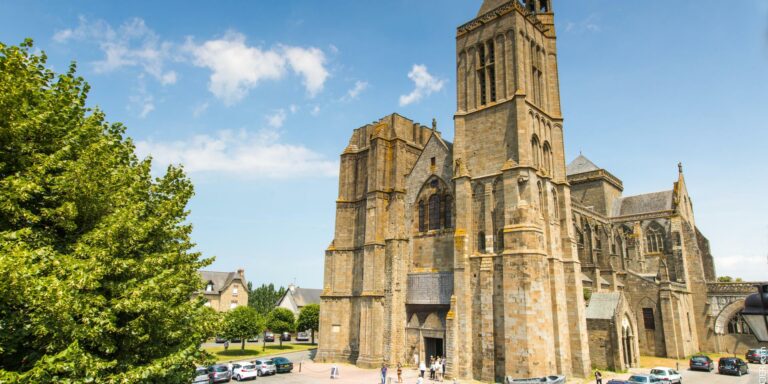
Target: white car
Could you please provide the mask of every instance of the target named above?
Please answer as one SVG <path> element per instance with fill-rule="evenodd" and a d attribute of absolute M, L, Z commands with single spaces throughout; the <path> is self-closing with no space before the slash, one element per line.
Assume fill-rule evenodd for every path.
<path fill-rule="evenodd" d="M 255 379 L 258 375 L 258 371 L 256 365 L 250 362 L 241 362 L 232 364 L 232 375 L 235 380 L 239 381 L 249 379 Z"/>
<path fill-rule="evenodd" d="M 649 372 L 653 375 L 658 377 L 672 384 L 682 384 L 682 379 L 681 374 L 674 369 L 665 367 L 655 367 Z"/>
<path fill-rule="evenodd" d="M 276 374 L 276 367 L 271 359 L 265 359 L 261 360 L 257 360 L 254 362 L 258 376 L 271 375 Z"/>

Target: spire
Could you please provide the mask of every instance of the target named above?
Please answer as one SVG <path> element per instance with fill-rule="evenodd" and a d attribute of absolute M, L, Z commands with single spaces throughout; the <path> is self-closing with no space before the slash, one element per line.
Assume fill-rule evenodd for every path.
<path fill-rule="evenodd" d="M 678 166 L 679 174 L 682 174 L 683 172 L 683 167 L 682 162 L 678 162 Z"/>
<path fill-rule="evenodd" d="M 436 131 L 437 127 L 437 123 L 435 118 L 433 118 L 432 121 L 432 131 Z"/>

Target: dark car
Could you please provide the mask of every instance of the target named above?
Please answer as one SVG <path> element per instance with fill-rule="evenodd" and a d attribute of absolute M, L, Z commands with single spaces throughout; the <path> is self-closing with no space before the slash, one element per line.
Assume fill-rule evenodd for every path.
<path fill-rule="evenodd" d="M 768 363 L 768 349 L 764 348 L 758 349 L 749 349 L 746 354 L 746 360 L 750 363 L 755 363 L 764 364 Z"/>
<path fill-rule="evenodd" d="M 267 342 L 273 342 L 275 341 L 274 334 L 271 332 L 266 332 L 264 335 L 264 341 Z"/>
<path fill-rule="evenodd" d="M 721 374 L 727 374 L 740 376 L 744 374 L 748 374 L 748 365 L 742 359 L 734 357 L 727 357 L 723 358 L 720 358 L 718 364 L 718 372 Z"/>
<path fill-rule="evenodd" d="M 218 364 L 212 366 L 208 368 L 209 377 L 213 383 L 224 382 L 229 382 L 231 378 L 231 373 L 227 365 Z"/>
<path fill-rule="evenodd" d="M 283 332 L 281 335 L 281 341 L 291 341 L 291 334 L 288 332 Z"/>
<path fill-rule="evenodd" d="M 279 373 L 289 373 L 292 371 L 293 367 L 293 363 L 289 360 L 287 358 L 281 357 L 276 357 L 271 359 L 273 361 L 276 368 L 276 372 Z"/>
<path fill-rule="evenodd" d="M 690 358 L 689 365 L 689 370 L 703 370 L 711 372 L 714 368 L 714 361 L 707 356 L 703 355 L 695 355 Z"/>

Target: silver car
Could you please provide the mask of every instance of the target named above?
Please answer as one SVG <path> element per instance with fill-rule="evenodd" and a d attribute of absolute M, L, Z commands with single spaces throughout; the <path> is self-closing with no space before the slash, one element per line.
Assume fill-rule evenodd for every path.
<path fill-rule="evenodd" d="M 276 368 L 273 361 L 270 359 L 265 359 L 263 360 L 255 360 L 254 363 L 256 367 L 257 371 L 257 376 L 272 375 L 276 374 Z"/>
<path fill-rule="evenodd" d="M 650 374 L 634 374 L 625 382 L 628 384 L 647 384 L 651 383 L 662 384 L 669 384 L 669 382 L 658 377 Z"/>
<path fill-rule="evenodd" d="M 195 371 L 195 376 L 192 382 L 192 384 L 207 384 L 209 383 L 209 379 L 208 368 L 204 367 L 197 367 Z"/>
<path fill-rule="evenodd" d="M 213 383 L 225 382 L 229 382 L 231 378 L 231 372 L 227 365 L 219 364 L 212 366 L 208 368 L 209 378 L 212 379 Z"/>

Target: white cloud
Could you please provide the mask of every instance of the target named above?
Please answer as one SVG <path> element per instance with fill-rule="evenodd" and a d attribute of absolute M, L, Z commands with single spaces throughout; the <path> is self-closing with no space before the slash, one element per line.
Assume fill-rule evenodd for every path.
<path fill-rule="evenodd" d="M 193 110 L 192 115 L 196 118 L 200 116 L 204 113 L 206 112 L 209 107 L 209 103 L 207 102 L 203 102 L 195 107 Z"/>
<path fill-rule="evenodd" d="M 321 110 L 319 106 L 315 105 L 317 106 L 314 106 L 310 113 L 311 113 L 312 116 L 316 116 L 319 115 L 320 111 Z"/>
<path fill-rule="evenodd" d="M 197 135 L 185 140 L 166 143 L 150 141 L 140 141 L 136 143 L 136 152 L 141 157 L 152 155 L 155 170 L 162 170 L 169 164 L 182 164 L 188 173 L 224 173 L 239 177 L 250 178 L 270 178 L 283 179 L 312 176 L 333 177 L 338 176 L 338 163 L 327 159 L 322 155 L 302 145 L 281 143 L 279 133 L 273 130 L 263 130 L 253 133 L 242 130 L 238 132 L 223 130 L 213 135 Z"/>
<path fill-rule="evenodd" d="M 154 96 L 147 91 L 144 76 L 140 75 L 138 79 L 138 85 L 133 95 L 128 98 L 129 101 L 128 110 L 134 112 L 138 111 L 137 113 L 140 118 L 146 118 L 148 114 L 155 110 Z"/>
<path fill-rule="evenodd" d="M 362 91 L 363 92 L 368 87 L 368 83 L 364 81 L 357 80 L 352 88 L 348 90 L 346 96 L 342 97 L 342 101 L 350 101 L 356 99 Z"/>
<path fill-rule="evenodd" d="M 595 14 L 591 14 L 584 19 L 577 22 L 571 21 L 566 22 L 564 29 L 565 32 L 592 32 L 596 33 L 602 31 L 602 28 L 599 23 L 600 19 L 599 15 Z"/>
<path fill-rule="evenodd" d="M 267 121 L 269 125 L 274 128 L 278 128 L 282 127 L 287 117 L 286 111 L 282 108 L 277 110 L 272 114 L 267 116 Z"/>
<path fill-rule="evenodd" d="M 760 256 L 735 254 L 736 255 L 714 256 L 716 271 L 718 276 L 730 276 L 736 278 L 741 278 L 746 281 L 756 281 L 765 280 L 765 277 L 768 272 L 768 257 L 764 256 Z"/>
<path fill-rule="evenodd" d="M 192 54 L 194 64 L 211 70 L 209 89 L 215 96 L 230 105 L 242 100 L 251 89 L 255 87 L 263 80 L 279 80 L 285 75 L 288 65 L 295 72 L 303 77 L 303 83 L 310 96 L 314 96 L 321 91 L 328 76 L 325 66 L 325 57 L 322 51 L 316 48 L 307 48 L 283 46 L 267 50 L 247 45 L 243 34 L 230 31 L 220 39 L 210 40 L 198 45 L 189 39 L 184 49 Z"/>
<path fill-rule="evenodd" d="M 60 30 L 55 33 L 53 38 L 56 42 L 65 43 L 71 40 L 86 41 L 91 41 L 97 44 L 104 55 L 103 59 L 93 63 L 96 72 L 105 73 L 117 70 L 124 67 L 138 67 L 164 85 L 173 84 L 179 79 L 176 72 L 172 70 L 165 70 L 165 62 L 171 58 L 173 46 L 170 42 L 161 41 L 157 34 L 147 26 L 143 19 L 138 18 L 130 19 L 115 30 L 109 23 L 102 20 L 90 21 L 80 16 L 77 28 Z"/>
<path fill-rule="evenodd" d="M 440 91 L 444 85 L 445 80 L 436 78 L 429 74 L 426 66 L 414 64 L 411 71 L 408 73 L 408 77 L 414 82 L 415 88 L 410 94 L 400 96 L 399 101 L 400 106 L 405 106 L 418 101 L 434 92 Z"/>
<path fill-rule="evenodd" d="M 285 55 L 292 69 L 304 78 L 302 82 L 309 93 L 310 97 L 316 96 L 322 89 L 329 74 L 324 65 L 326 60 L 323 52 L 319 49 L 312 47 L 308 48 L 292 47 L 283 47 Z"/>

